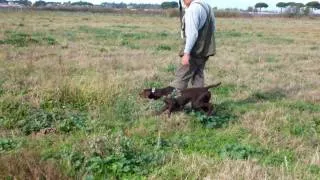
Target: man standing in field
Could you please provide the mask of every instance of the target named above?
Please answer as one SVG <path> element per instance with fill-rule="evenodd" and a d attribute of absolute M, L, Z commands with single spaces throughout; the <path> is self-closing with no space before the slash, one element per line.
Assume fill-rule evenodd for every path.
<path fill-rule="evenodd" d="M 213 11 L 211 7 L 203 0 L 183 0 L 186 7 L 186 11 L 182 21 L 182 25 L 183 47 L 179 54 L 182 59 L 182 63 L 181 67 L 177 70 L 175 80 L 169 85 L 179 90 L 182 90 L 188 87 L 188 83 L 191 81 L 192 87 L 204 87 L 204 69 L 206 62 L 210 56 L 214 56 L 216 52 L 214 32 L 215 32 L 215 19 Z"/>

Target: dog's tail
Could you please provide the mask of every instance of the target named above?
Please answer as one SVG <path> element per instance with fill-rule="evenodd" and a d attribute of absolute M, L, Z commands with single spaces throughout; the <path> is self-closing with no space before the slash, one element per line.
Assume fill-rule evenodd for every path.
<path fill-rule="evenodd" d="M 206 88 L 209 89 L 217 87 L 221 85 L 221 82 L 219 82 L 219 83 L 207 86 Z"/>

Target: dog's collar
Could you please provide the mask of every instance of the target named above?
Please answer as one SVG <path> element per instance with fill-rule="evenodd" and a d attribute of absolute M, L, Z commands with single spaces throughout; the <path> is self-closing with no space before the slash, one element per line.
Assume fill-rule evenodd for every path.
<path fill-rule="evenodd" d="M 154 94 L 156 90 L 156 88 L 152 88 L 151 92 Z"/>

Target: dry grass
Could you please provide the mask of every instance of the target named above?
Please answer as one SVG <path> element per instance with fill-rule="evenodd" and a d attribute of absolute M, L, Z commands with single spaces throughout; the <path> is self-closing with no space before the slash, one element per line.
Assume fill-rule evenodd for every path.
<path fill-rule="evenodd" d="M 19 153 L 10 156 L 6 155 L 4 156 L 0 156 L 1 163 L 0 166 L 0 170 L 1 174 L 0 177 L 1 179 L 5 179 L 11 177 L 14 179 L 46 179 L 50 180 L 61 179 L 68 179 L 65 175 L 61 174 L 61 171 L 54 162 L 42 162 L 39 156 L 39 154 L 34 151 L 31 152 L 27 151 L 21 151 L 23 152 Z"/>

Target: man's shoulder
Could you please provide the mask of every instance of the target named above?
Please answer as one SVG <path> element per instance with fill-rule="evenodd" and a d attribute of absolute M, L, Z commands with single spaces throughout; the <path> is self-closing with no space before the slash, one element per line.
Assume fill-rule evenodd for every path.
<path fill-rule="evenodd" d="M 190 5 L 188 9 L 191 11 L 198 11 L 204 8 L 205 8 L 206 11 L 211 9 L 211 7 L 205 2 L 201 0 L 194 0 Z"/>

